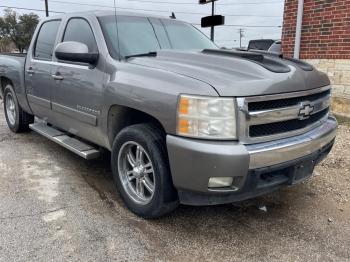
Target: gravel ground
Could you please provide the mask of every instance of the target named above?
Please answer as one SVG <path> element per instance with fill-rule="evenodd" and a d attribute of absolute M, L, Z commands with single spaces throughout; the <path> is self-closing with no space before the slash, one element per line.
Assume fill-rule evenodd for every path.
<path fill-rule="evenodd" d="M 272 194 L 242 203 L 212 207 L 194 207 L 182 206 L 172 214 L 161 219 L 149 221 L 136 217 L 125 208 L 114 189 L 108 160 L 86 161 L 33 132 L 19 135 L 11 133 L 7 128 L 1 111 L 0 121 L 0 261 L 192 261 L 350 261 L 350 136 L 350 126 L 340 125 L 335 147 L 329 157 L 317 168 L 313 177 L 301 184 L 284 188 Z M 266 206 L 266 212 L 260 207 Z"/>

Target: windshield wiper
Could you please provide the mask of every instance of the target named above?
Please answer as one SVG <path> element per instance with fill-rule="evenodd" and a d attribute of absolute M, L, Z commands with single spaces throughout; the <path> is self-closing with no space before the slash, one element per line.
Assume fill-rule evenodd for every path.
<path fill-rule="evenodd" d="M 125 59 L 134 58 L 132 57 L 137 57 L 152 56 L 157 56 L 157 52 L 147 52 L 149 53 L 144 53 L 131 55 L 125 56 Z"/>

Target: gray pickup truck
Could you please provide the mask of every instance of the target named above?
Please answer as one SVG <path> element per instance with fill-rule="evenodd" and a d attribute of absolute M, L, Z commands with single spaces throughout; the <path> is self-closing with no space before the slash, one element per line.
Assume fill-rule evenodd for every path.
<path fill-rule="evenodd" d="M 6 118 L 9 128 L 14 132 L 22 132 L 32 129 L 86 159 L 98 158 L 103 149 L 111 152 L 111 165 L 116 186 L 127 207 L 137 215 L 147 218 L 157 217 L 173 211 L 180 203 L 190 205 L 213 205 L 234 202 L 258 196 L 275 190 L 282 186 L 297 183 L 311 176 L 315 165 L 325 157 L 331 149 L 336 135 L 337 122 L 330 114 L 331 85 L 327 76 L 304 62 L 258 51 L 226 50 L 219 48 L 204 35 L 190 24 L 173 19 L 122 12 L 89 12 L 68 14 L 44 19 L 38 26 L 26 56 L 4 54 L 0 56 L 1 95 L 3 99 Z"/>

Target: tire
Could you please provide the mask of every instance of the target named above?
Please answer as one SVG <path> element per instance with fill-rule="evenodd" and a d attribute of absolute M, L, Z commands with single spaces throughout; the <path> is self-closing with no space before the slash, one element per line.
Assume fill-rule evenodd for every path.
<path fill-rule="evenodd" d="M 133 213 L 144 218 L 156 218 L 171 212 L 178 207 L 179 203 L 176 189 L 174 187 L 172 182 L 165 143 L 165 137 L 161 131 L 155 126 L 148 124 L 138 124 L 123 129 L 117 136 L 114 141 L 112 150 L 111 161 L 113 177 L 120 195 L 126 205 Z M 141 187 L 137 191 L 137 185 Z M 127 169 L 129 174 L 127 175 Z"/>
<path fill-rule="evenodd" d="M 34 116 L 23 111 L 18 102 L 16 95 L 12 86 L 11 85 L 7 85 L 4 90 L 4 96 L 3 94 L 4 104 L 4 109 L 6 121 L 9 128 L 12 132 L 16 133 L 27 132 L 29 129 L 29 124 L 35 123 L 34 122 Z"/>

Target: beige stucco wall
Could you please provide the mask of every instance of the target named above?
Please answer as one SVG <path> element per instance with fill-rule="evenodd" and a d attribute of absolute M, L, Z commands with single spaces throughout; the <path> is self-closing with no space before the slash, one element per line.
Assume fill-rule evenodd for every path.
<path fill-rule="evenodd" d="M 327 73 L 332 83 L 333 88 L 332 107 L 333 112 L 338 115 L 345 117 L 350 118 L 350 59 L 312 59 L 310 60 L 305 60 L 309 63 L 313 65 L 319 70 Z"/>

